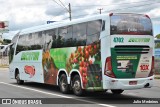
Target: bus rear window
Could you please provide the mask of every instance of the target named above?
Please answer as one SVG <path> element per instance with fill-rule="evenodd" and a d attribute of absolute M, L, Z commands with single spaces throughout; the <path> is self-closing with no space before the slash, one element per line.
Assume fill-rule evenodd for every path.
<path fill-rule="evenodd" d="M 151 21 L 147 16 L 134 14 L 115 14 L 117 15 L 112 15 L 111 18 L 111 27 L 110 25 L 111 29 L 110 29 L 111 31 L 111 35 L 117 34 L 130 35 L 152 35 L 152 26 Z"/>

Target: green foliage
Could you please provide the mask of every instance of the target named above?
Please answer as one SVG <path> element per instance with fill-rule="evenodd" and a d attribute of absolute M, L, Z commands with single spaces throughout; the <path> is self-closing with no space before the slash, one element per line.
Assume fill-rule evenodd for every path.
<path fill-rule="evenodd" d="M 5 45 L 9 44 L 10 42 L 11 44 L 11 40 L 9 39 L 4 39 L 2 44 Z"/>
<path fill-rule="evenodd" d="M 160 48 L 160 43 L 156 43 L 155 46 L 155 48 Z"/>
<path fill-rule="evenodd" d="M 160 43 L 156 43 L 155 46 L 155 48 L 160 48 Z M 160 39 L 160 34 L 157 34 L 156 37 L 158 39 Z"/>
<path fill-rule="evenodd" d="M 160 39 L 160 34 L 157 34 L 156 37 L 158 39 Z"/>

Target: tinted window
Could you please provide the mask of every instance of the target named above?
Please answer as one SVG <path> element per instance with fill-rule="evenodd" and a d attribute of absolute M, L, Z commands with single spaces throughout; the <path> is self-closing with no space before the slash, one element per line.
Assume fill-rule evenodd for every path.
<path fill-rule="evenodd" d="M 26 50 L 35 50 L 34 43 L 35 45 L 35 41 L 34 37 L 38 34 L 36 33 L 32 33 L 24 35 L 26 36 L 26 43 L 25 41 Z"/>
<path fill-rule="evenodd" d="M 42 38 L 42 32 L 38 32 L 38 37 L 41 38 Z"/>
<path fill-rule="evenodd" d="M 47 50 L 45 49 L 56 48 L 57 46 L 57 42 L 56 29 L 50 29 L 52 30 L 47 30 L 42 32 L 42 34 L 45 38 L 45 42 L 44 49 Z"/>
<path fill-rule="evenodd" d="M 112 15 L 111 18 L 111 35 L 116 34 L 125 34 L 129 35 L 127 34 L 132 35 L 152 35 L 152 26 L 151 21 L 148 17 L 140 15 L 130 14 L 119 14 L 117 15 Z"/>
<path fill-rule="evenodd" d="M 97 20 L 89 22 L 88 21 L 87 32 L 87 45 L 90 44 L 98 42 L 99 40 L 101 29 L 102 24 L 102 20 Z"/>
<path fill-rule="evenodd" d="M 57 47 L 71 47 L 72 45 L 72 26 L 68 26 L 64 27 L 58 28 L 58 40 L 57 38 L 59 46 Z"/>
<path fill-rule="evenodd" d="M 11 63 L 13 59 L 14 53 L 15 48 L 18 37 L 19 32 L 16 36 L 14 36 L 11 42 L 12 43 L 14 43 L 10 46 L 9 57 L 9 63 Z"/>
<path fill-rule="evenodd" d="M 97 43 L 99 40 L 100 33 L 98 33 L 88 36 L 87 37 L 87 44 Z"/>
<path fill-rule="evenodd" d="M 20 36 L 18 40 L 16 52 L 16 54 L 22 51 L 33 50 L 35 50 L 42 49 L 42 48 L 44 44 L 44 35 L 43 37 L 42 32 L 37 32 L 33 33 L 21 35 Z"/>
<path fill-rule="evenodd" d="M 16 54 L 27 49 L 26 42 L 26 35 L 20 35 L 18 41 L 16 50 Z"/>
<path fill-rule="evenodd" d="M 32 33 L 32 37 L 34 38 L 34 44 L 31 46 L 33 50 L 42 49 L 44 42 L 44 38 L 42 36 L 42 32 L 35 32 L 37 33 Z"/>
<path fill-rule="evenodd" d="M 102 30 L 103 32 L 105 29 L 105 21 L 103 21 Z"/>
<path fill-rule="evenodd" d="M 79 24 L 73 25 L 73 45 L 76 46 L 82 46 L 86 45 L 86 35 L 87 23 L 83 23 Z"/>
<path fill-rule="evenodd" d="M 100 32 L 101 30 L 102 21 L 101 20 L 98 20 L 94 21 L 88 22 L 87 33 L 87 35 L 90 35 L 95 34 Z"/>

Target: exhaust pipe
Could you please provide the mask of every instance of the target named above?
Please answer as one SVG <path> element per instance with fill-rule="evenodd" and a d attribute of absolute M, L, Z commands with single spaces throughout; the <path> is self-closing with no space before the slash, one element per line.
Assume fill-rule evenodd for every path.
<path fill-rule="evenodd" d="M 145 85 L 144 84 L 144 88 L 151 88 L 149 86 L 151 85 L 148 83 Z"/>

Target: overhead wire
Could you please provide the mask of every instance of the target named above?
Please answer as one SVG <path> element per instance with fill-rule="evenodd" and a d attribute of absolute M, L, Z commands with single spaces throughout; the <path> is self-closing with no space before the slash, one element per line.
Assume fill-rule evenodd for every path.
<path fill-rule="evenodd" d="M 63 8 L 67 11 L 69 10 L 67 9 L 65 9 L 67 8 L 57 2 L 56 0 L 51 0 L 53 1 L 57 4 Z"/>
<path fill-rule="evenodd" d="M 119 9 L 115 9 L 104 11 L 102 13 L 106 12 L 117 11 L 130 8 L 139 7 L 149 5 L 151 5 L 151 2 L 158 3 L 160 3 L 160 2 L 151 1 L 150 3 L 139 5 L 137 6 L 127 7 Z M 62 7 L 66 10 L 67 10 L 68 13 L 69 11 L 61 0 L 58 1 L 62 4 L 60 5 L 57 1 L 53 0 L 55 3 Z M 75 18 L 76 17 L 78 17 L 87 15 L 89 14 L 82 14 L 84 15 L 71 16 Z M 114 5 L 127 4 L 131 4 L 129 3 L 120 3 L 116 4 L 111 4 Z M 144 1 L 134 2 L 131 3 L 139 3 L 148 1 L 149 0 L 145 0 Z M 74 7 L 86 7 L 84 6 L 71 6 Z M 111 6 L 109 5 L 98 5 L 101 6 Z M 64 20 L 70 18 L 68 17 L 63 19 L 61 20 Z M 97 12 L 93 12 L 95 13 L 91 13 L 94 14 L 99 14 Z M 89 5 L 92 6 L 99 6 L 97 5 Z M 61 13 L 60 11 L 60 14 L 57 15 L 60 15 Z M 57 17 L 59 16 L 55 16 Z M 153 4 L 152 3 L 152 5 L 153 5 Z"/>
<path fill-rule="evenodd" d="M 131 4 L 135 3 L 133 4 L 138 3 L 144 2 L 147 3 L 145 2 L 149 3 L 148 2 L 152 3 L 153 2 L 154 3 L 159 1 L 157 0 L 153 0 L 151 1 L 145 0 L 142 1 L 129 3 L 119 3 L 115 4 L 103 5 L 90 5 L 86 6 L 88 5 L 82 6 L 71 6 L 73 7 L 77 7 L 81 8 L 86 7 L 91 8 L 89 7 L 93 6 L 91 7 L 98 6 L 96 7 L 101 6 L 101 7 L 106 6 L 119 5 L 124 5 Z M 73 10 L 79 10 L 77 9 L 79 8 L 75 9 Z"/>
<path fill-rule="evenodd" d="M 66 7 L 62 1 L 60 0 L 59 0 L 60 2 L 67 11 L 69 12 L 68 8 L 66 8 Z"/>
<path fill-rule="evenodd" d="M 119 9 L 115 9 L 107 11 L 103 11 L 106 12 L 114 11 L 121 10 L 131 8 L 140 7 L 148 5 L 153 5 L 154 3 L 155 5 L 155 1 L 153 4 L 149 3 L 136 6 L 128 7 L 123 8 Z M 156 2 L 157 3 L 160 3 L 160 2 Z"/>
<path fill-rule="evenodd" d="M 129 7 L 122 8 L 120 9 L 115 9 L 104 11 L 102 14 L 105 12 L 108 12 L 120 10 L 131 8 L 138 7 L 146 6 L 147 5 L 151 5 L 155 4 L 155 2 L 153 4 L 149 3 L 141 5 Z M 88 15 L 89 14 L 85 14 L 81 15 L 73 16 L 74 18 L 77 17 Z M 95 13 L 91 13 L 94 14 L 100 14 L 96 12 L 93 12 Z M 65 19 L 61 19 L 64 20 L 68 18 L 63 18 Z M 157 3 L 160 3 L 160 2 L 156 2 Z"/>
<path fill-rule="evenodd" d="M 111 4 L 101 5 L 88 5 L 78 6 L 74 6 L 74 5 L 71 7 L 88 7 L 101 6 L 108 6 L 115 5 L 119 5 L 124 4 L 122 5 L 131 4 L 132 3 L 130 3 L 119 3 L 115 4 Z M 131 2 L 133 3 L 137 3 L 146 2 L 150 2 L 147 0 L 142 0 L 144 1 L 135 2 Z M 151 1 L 154 2 L 156 1 Z"/>

